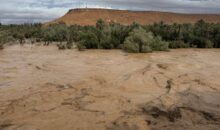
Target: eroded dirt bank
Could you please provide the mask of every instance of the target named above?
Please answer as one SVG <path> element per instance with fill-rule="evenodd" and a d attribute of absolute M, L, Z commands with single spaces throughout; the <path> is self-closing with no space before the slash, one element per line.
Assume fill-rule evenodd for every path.
<path fill-rule="evenodd" d="M 93 50 L 81 52 L 74 50 L 58 51 L 55 46 L 45 47 L 37 47 L 25 45 L 24 47 L 13 45 L 0 52 L 0 130 L 9 130 L 13 129 L 26 130 L 71 130 L 75 129 L 82 130 L 130 130 L 182 130 L 191 129 L 208 130 L 206 129 L 217 130 L 220 128 L 220 49 L 209 49 L 205 50 L 195 49 L 172 50 L 171 52 L 164 52 L 148 54 L 129 54 L 116 50 L 105 51 L 99 50 Z"/>

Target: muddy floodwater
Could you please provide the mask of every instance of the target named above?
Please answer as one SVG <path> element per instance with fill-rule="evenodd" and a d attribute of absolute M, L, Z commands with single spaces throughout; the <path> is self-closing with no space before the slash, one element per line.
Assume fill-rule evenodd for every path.
<path fill-rule="evenodd" d="M 220 130 L 220 49 L 179 49 L 168 52 L 158 52 L 146 54 L 130 54 L 117 50 L 89 50 L 81 52 L 74 50 L 68 50 L 60 51 L 54 46 L 50 46 L 46 47 L 25 45 L 22 47 L 18 45 L 12 45 L 0 51 L 0 130 Z"/>

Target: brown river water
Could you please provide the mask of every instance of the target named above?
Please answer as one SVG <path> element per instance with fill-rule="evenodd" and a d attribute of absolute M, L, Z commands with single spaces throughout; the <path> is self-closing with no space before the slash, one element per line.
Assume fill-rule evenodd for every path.
<path fill-rule="evenodd" d="M 80 52 L 76 50 L 68 50 L 60 51 L 54 46 L 36 46 L 26 45 L 22 46 L 16 45 L 12 45 L 0 51 L 0 130 L 187 130 L 185 129 L 194 130 L 219 130 L 220 126 L 220 49 L 179 49 L 168 52 L 158 52 L 146 54 L 130 54 L 117 50 L 88 50 Z"/>

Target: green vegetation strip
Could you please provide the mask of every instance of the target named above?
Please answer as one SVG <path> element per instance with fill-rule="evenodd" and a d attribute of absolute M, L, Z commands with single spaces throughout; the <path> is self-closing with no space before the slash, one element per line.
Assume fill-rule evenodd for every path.
<path fill-rule="evenodd" d="M 5 44 L 11 41 L 17 41 L 21 44 L 25 44 L 25 39 L 29 39 L 33 45 L 35 42 L 44 42 L 44 45 L 48 45 L 53 42 L 59 42 L 58 47 L 60 49 L 72 49 L 75 45 L 79 50 L 90 49 L 122 49 L 128 52 L 137 53 L 143 53 L 155 51 L 166 51 L 170 48 L 191 48 L 189 47 L 198 48 L 220 48 L 220 23 L 206 23 L 205 21 L 201 20 L 194 24 L 175 24 L 169 25 L 162 22 L 151 25 L 140 25 L 136 23 L 129 25 L 123 25 L 116 23 L 106 23 L 101 19 L 97 21 L 96 26 L 82 26 L 76 25 L 68 26 L 63 23 L 54 24 L 46 27 L 39 24 L 8 25 L 0 25 L 0 49 L 3 49 L 4 45 Z"/>

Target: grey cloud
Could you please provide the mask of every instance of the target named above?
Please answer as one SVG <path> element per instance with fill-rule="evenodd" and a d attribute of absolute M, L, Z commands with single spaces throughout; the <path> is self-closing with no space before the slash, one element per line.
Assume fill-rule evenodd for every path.
<path fill-rule="evenodd" d="M 220 0 L 134 0 L 83 0 L 85 1 L 77 0 L 0 0 L 0 22 L 5 23 L 13 23 L 36 22 L 43 22 L 51 20 L 61 16 L 65 14 L 69 9 L 76 8 L 86 7 L 91 8 L 105 8 L 120 9 L 125 10 L 123 9 L 134 10 L 142 10 L 165 11 L 175 12 L 188 13 L 215 13 L 220 14 Z"/>

